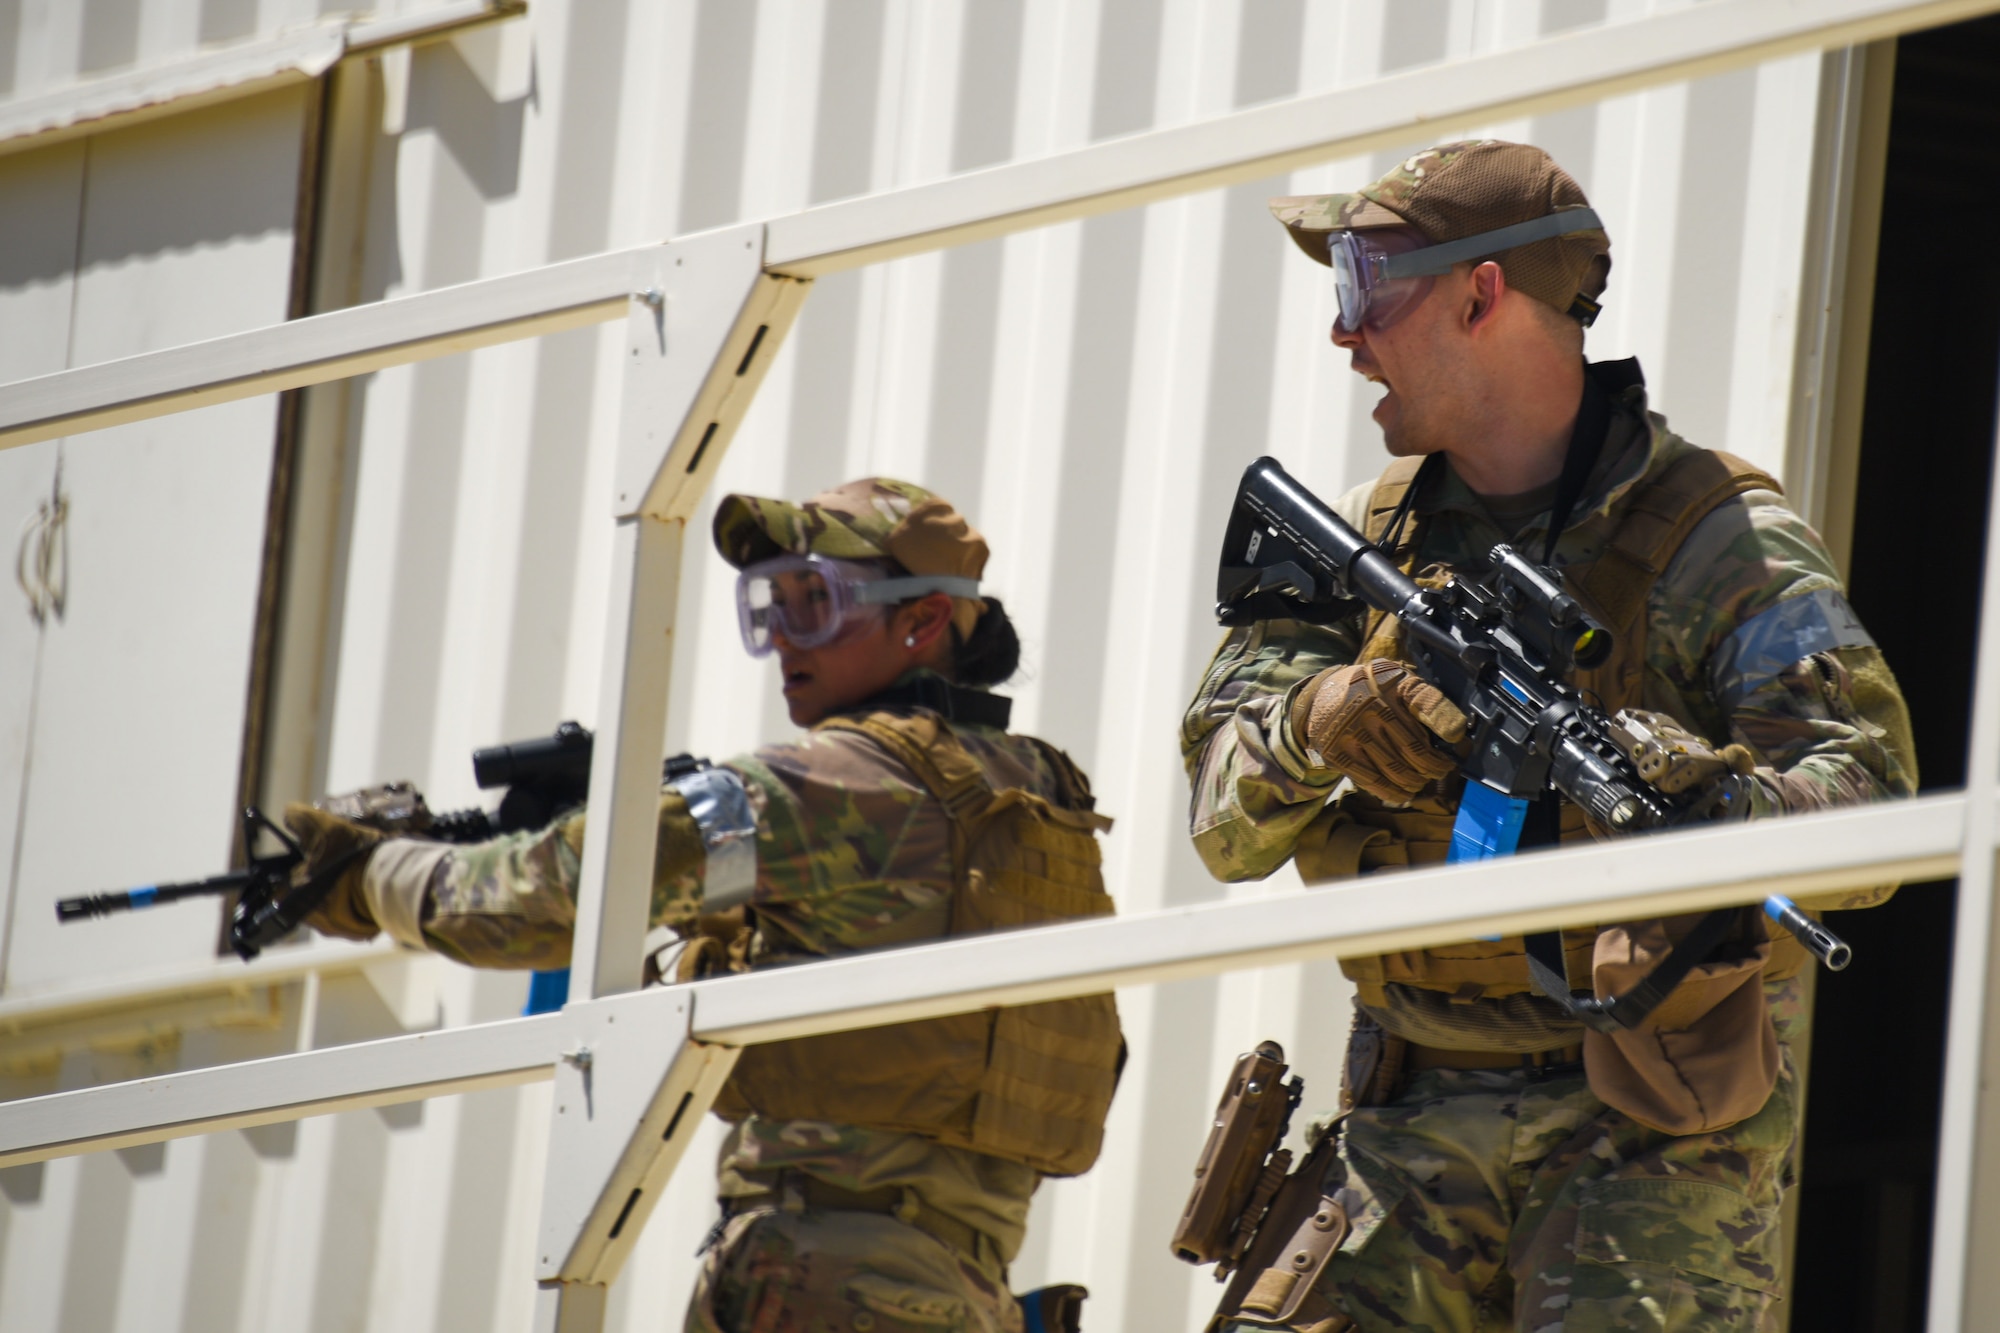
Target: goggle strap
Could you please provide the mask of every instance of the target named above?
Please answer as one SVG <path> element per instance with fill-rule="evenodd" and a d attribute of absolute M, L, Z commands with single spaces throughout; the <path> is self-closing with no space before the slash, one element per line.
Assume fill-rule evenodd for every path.
<path fill-rule="evenodd" d="M 980 596 L 978 579 L 953 576 L 913 576 L 876 581 L 853 588 L 852 595 L 856 604 L 871 605 L 894 604 L 916 597 L 941 592 L 953 597 L 975 599 Z"/>
<path fill-rule="evenodd" d="M 1381 276 L 1386 279 L 1442 275 L 1455 263 L 1498 253 L 1523 245 L 1583 230 L 1602 228 L 1595 210 L 1585 207 L 1566 210 L 1458 240 L 1388 257 L 1381 267 Z"/>

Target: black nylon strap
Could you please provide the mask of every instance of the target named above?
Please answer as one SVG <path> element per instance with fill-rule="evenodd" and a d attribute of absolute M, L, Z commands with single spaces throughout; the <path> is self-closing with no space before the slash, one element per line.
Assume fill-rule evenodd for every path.
<path fill-rule="evenodd" d="M 1723 908 L 1707 913 L 1661 963 L 1625 993 L 1602 1000 L 1572 993 L 1564 973 L 1559 934 L 1544 934 L 1528 938 L 1528 963 L 1532 987 L 1590 1028 L 1607 1033 L 1638 1027 L 1695 968 L 1711 956 L 1740 918 L 1743 908 Z M 1537 952 L 1537 941 L 1556 940 L 1556 956 L 1552 967 L 1544 952 Z"/>
<path fill-rule="evenodd" d="M 1586 363 L 1580 402 L 1551 511 L 1548 533 L 1541 560 L 1544 565 L 1551 564 L 1556 544 L 1599 459 L 1609 429 L 1611 409 L 1610 395 L 1598 378 L 1601 367 Z M 1622 367 L 1629 363 L 1635 371 L 1637 361 L 1603 364 L 1608 367 Z"/>
<path fill-rule="evenodd" d="M 1394 516 L 1381 541 L 1375 544 L 1395 560 L 1402 532 L 1419 492 L 1431 484 L 1446 465 L 1445 454 L 1438 452 L 1427 456 L 1408 486 L 1395 511 Z"/>
<path fill-rule="evenodd" d="M 1006 729 L 1011 719 L 1012 699 L 986 691 L 959 686 L 933 673 L 925 672 L 902 681 L 840 712 L 844 714 L 919 708 L 937 713 L 948 721 Z"/>
<path fill-rule="evenodd" d="M 1533 988 L 1591 1027 L 1605 1032 L 1638 1025 L 1719 944 L 1737 915 L 1736 908 L 1710 913 L 1668 957 L 1626 994 L 1599 1001 L 1572 993 L 1561 932 L 1542 932 L 1526 937 L 1524 943 Z M 1579 407 L 1553 503 L 1541 563 L 1551 566 L 1557 543 L 1602 454 L 1611 421 L 1612 395 L 1645 382 L 1636 357 L 1621 360 L 1586 364 Z M 1559 798 L 1549 792 L 1536 801 L 1523 828 L 1522 847 L 1555 845 L 1559 840 Z"/>

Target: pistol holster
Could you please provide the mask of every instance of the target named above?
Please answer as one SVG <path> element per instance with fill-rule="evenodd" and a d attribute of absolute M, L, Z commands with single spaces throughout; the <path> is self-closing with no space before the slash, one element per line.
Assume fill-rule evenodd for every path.
<path fill-rule="evenodd" d="M 1324 1128 L 1297 1171 L 1286 1179 L 1208 1325 L 1209 1333 L 1219 1333 L 1234 1326 L 1280 1329 L 1295 1333 L 1346 1333 L 1355 1326 L 1317 1287 L 1320 1277 L 1350 1231 L 1350 1221 L 1342 1205 L 1324 1189 L 1328 1160 L 1334 1149 L 1336 1126 Z"/>

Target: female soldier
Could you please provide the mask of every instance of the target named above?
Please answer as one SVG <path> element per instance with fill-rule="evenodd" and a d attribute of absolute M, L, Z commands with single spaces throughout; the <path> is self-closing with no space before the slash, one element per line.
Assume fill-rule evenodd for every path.
<path fill-rule="evenodd" d="M 985 929 L 1107 913 L 1094 834 L 1104 828 L 1081 772 L 1050 744 L 1005 732 L 1010 701 L 987 691 L 1015 672 L 1019 643 L 999 601 L 978 595 L 988 546 L 951 505 L 910 483 L 867 478 L 798 504 L 731 494 L 719 506 L 713 530 L 718 551 L 738 570 L 739 621 L 748 652 L 779 657 L 784 697 L 802 738 L 675 778 L 662 791 L 649 946 L 668 926 L 681 942 L 648 962 L 678 980 Z M 719 1165 L 724 1224 L 706 1253 L 686 1327 L 699 1333 L 915 1328 L 1017 1333 L 1024 1318 L 1005 1281 L 1040 1176 L 1078 1174 L 1095 1160 L 1122 1049 L 1114 1005 L 1108 994 L 747 1048 L 716 1108 L 732 1125 Z M 561 968 L 569 954 L 586 813 L 578 811 L 543 830 L 461 847 L 385 836 L 312 807 L 293 806 L 286 817 L 317 867 L 372 844 L 311 921 L 322 931 L 365 939 L 378 931 L 476 966 Z"/>

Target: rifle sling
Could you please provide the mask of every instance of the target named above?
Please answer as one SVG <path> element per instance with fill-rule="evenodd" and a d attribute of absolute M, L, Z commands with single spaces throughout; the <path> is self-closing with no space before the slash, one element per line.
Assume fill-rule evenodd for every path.
<path fill-rule="evenodd" d="M 1600 367 L 1585 363 L 1580 401 L 1549 518 L 1541 564 L 1552 565 L 1556 544 L 1601 455 L 1611 422 L 1611 397 L 1599 379 Z M 1561 932 L 1540 932 L 1524 939 L 1532 985 L 1578 1016 L 1566 976 L 1565 952 Z M 1554 845 L 1560 840 L 1553 795 L 1545 795 L 1536 805 L 1524 845 Z M 1603 370 L 1617 388 L 1639 377 L 1636 359 L 1604 364 Z"/>
<path fill-rule="evenodd" d="M 1739 919 L 1742 908 L 1722 908 L 1707 913 L 1658 965 L 1625 993 L 1601 999 L 1572 993 L 1565 974 L 1560 934 L 1543 933 L 1527 937 L 1525 942 L 1530 975 L 1534 988 L 1590 1028 L 1607 1033 L 1638 1027 L 1696 967 L 1707 961 Z M 1556 943 L 1552 958 L 1548 951 L 1548 941 Z"/>

